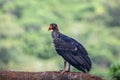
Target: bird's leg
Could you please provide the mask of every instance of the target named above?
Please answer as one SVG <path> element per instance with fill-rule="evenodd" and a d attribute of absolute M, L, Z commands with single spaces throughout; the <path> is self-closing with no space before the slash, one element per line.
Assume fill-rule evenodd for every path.
<path fill-rule="evenodd" d="M 67 71 L 65 72 L 70 72 L 70 65 L 67 61 L 66 65 L 67 65 L 65 70 Z"/>
<path fill-rule="evenodd" d="M 67 63 L 65 59 L 64 61 L 64 67 L 63 71 L 67 70 L 66 69 L 66 67 Z"/>
<path fill-rule="evenodd" d="M 62 72 L 60 73 L 62 74 L 66 72 L 70 72 L 70 66 L 69 62 L 67 67 L 67 61 L 64 60 L 64 68 Z"/>
<path fill-rule="evenodd" d="M 62 74 L 66 72 L 66 67 L 67 63 L 65 59 L 64 61 L 64 68 L 61 73 Z"/>
<path fill-rule="evenodd" d="M 68 62 L 68 72 L 70 72 L 70 64 Z"/>

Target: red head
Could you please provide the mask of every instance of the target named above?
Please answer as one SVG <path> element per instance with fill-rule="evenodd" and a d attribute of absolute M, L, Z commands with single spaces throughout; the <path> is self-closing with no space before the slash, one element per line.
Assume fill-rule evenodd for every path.
<path fill-rule="evenodd" d="M 50 26 L 48 30 L 58 30 L 58 28 L 57 24 L 53 23 L 51 24 L 50 25 Z"/>

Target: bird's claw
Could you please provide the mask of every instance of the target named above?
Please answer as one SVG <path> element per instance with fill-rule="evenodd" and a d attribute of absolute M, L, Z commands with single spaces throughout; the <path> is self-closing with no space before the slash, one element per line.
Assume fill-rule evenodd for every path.
<path fill-rule="evenodd" d="M 67 72 L 71 72 L 67 70 L 59 70 L 62 72 L 59 74 L 63 74 Z"/>

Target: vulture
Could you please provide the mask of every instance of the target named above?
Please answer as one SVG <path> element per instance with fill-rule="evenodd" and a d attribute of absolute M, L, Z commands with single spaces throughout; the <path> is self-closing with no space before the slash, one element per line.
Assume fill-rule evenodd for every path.
<path fill-rule="evenodd" d="M 64 68 L 61 73 L 70 72 L 70 65 L 71 65 L 77 69 L 85 73 L 90 71 L 92 64 L 92 63 L 85 48 L 84 49 L 83 45 L 76 40 L 63 34 L 59 31 L 58 26 L 56 23 L 51 23 L 48 29 L 48 30 L 52 30 L 52 35 L 51 33 L 53 41 L 56 52 L 64 59 Z M 68 67 L 67 65 L 68 63 Z"/>

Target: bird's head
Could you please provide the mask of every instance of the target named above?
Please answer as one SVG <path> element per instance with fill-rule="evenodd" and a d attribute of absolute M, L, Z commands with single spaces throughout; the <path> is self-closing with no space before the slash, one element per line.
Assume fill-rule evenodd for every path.
<path fill-rule="evenodd" d="M 57 24 L 53 23 L 51 23 L 49 29 L 47 30 L 57 30 L 58 32 L 58 28 Z"/>

